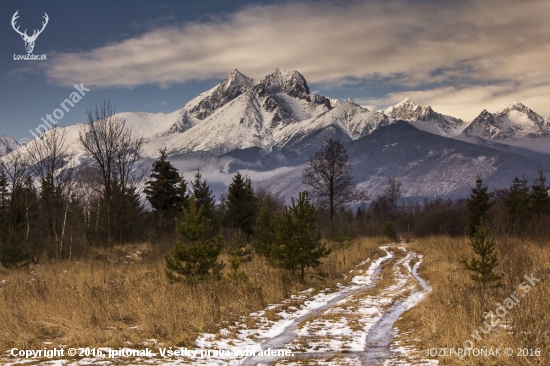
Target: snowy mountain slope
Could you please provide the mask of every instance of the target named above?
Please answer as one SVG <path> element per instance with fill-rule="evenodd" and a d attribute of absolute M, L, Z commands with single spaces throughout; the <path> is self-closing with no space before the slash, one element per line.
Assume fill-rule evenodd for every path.
<path fill-rule="evenodd" d="M 180 118 L 175 121 L 171 126 L 162 133 L 162 136 L 168 136 L 175 133 L 181 133 L 198 124 L 218 109 L 234 99 L 248 90 L 253 87 L 253 79 L 247 77 L 235 69 L 219 84 L 207 91 L 202 93 L 184 105 L 180 111 Z"/>
<path fill-rule="evenodd" d="M 379 194 L 386 187 L 388 177 L 396 177 L 402 181 L 406 197 L 422 196 L 427 197 L 439 196 L 456 197 L 466 197 L 478 174 L 482 175 L 486 183 L 492 188 L 508 187 L 515 176 L 524 172 L 528 177 L 534 176 L 541 163 L 516 154 L 479 146 L 421 131 L 404 121 L 398 121 L 392 124 L 378 128 L 369 135 L 347 143 L 347 148 L 353 168 L 353 177 L 360 187 L 366 189 L 372 194 Z M 292 197 L 305 188 L 301 183 L 301 173 L 306 165 L 301 165 L 292 170 L 267 178 L 257 184 L 270 190 L 282 193 L 286 197 Z M 550 170 L 550 164 L 541 164 L 544 170 Z"/>
<path fill-rule="evenodd" d="M 331 125 L 335 125 L 341 128 L 354 140 L 358 138 L 369 134 L 378 127 L 386 125 L 390 123 L 389 118 L 380 113 L 372 112 L 354 103 L 350 98 L 329 111 L 311 119 L 304 120 L 295 124 L 284 126 L 274 132 L 280 146 L 284 146 L 287 141 L 292 137 L 299 136 L 304 136 L 308 134 L 310 130 L 319 130 L 327 127 Z"/>
<path fill-rule="evenodd" d="M 450 116 L 435 112 L 430 106 L 419 105 L 408 98 L 401 102 L 382 111 L 386 115 L 393 120 L 405 120 L 417 128 L 424 131 L 444 136 L 455 136 L 460 134 L 466 126 L 466 123 L 460 119 Z"/>
<path fill-rule="evenodd" d="M 1 135 L 0 138 L 0 156 L 2 156 L 9 153 L 14 150 L 17 149 L 18 145 L 17 141 L 11 137 L 3 135 Z"/>
<path fill-rule="evenodd" d="M 467 128 L 463 131 L 463 135 L 470 136 L 476 136 L 493 140 L 506 140 L 529 139 L 543 137 L 550 137 L 550 119 L 539 115 L 521 103 L 514 103 L 504 109 L 500 110 L 493 114 L 485 110 L 481 112 L 479 116 L 474 119 Z"/>
<path fill-rule="evenodd" d="M 280 145 L 275 138 L 284 139 L 286 133 L 279 133 L 275 137 L 275 131 L 283 130 L 287 127 L 327 112 L 332 108 L 330 100 L 321 96 L 311 94 L 305 80 L 302 75 L 295 71 L 288 72 L 282 69 L 276 69 L 249 89 L 215 110 L 207 117 L 181 134 L 172 136 L 169 140 L 165 140 L 169 154 L 204 157 L 214 157 L 238 149 L 257 147 L 270 151 L 275 145 Z M 314 129 L 315 125 L 309 127 Z"/>

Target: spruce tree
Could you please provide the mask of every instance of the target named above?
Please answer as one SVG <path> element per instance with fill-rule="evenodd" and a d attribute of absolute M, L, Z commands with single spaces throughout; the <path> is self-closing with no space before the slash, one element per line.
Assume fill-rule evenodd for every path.
<path fill-rule="evenodd" d="M 187 206 L 188 197 L 186 181 L 180 176 L 178 171 L 170 162 L 166 160 L 166 149 L 161 149 L 159 159 L 152 164 L 152 172 L 149 176 L 150 180 L 146 182 L 146 187 L 144 191 L 148 200 L 155 211 L 170 212 L 175 212 L 180 210 L 182 206 Z"/>
<path fill-rule="evenodd" d="M 488 192 L 488 187 L 483 185 L 483 181 L 481 176 L 477 176 L 475 187 L 472 188 L 470 198 L 466 200 L 467 210 L 467 232 L 469 236 L 475 235 L 477 226 L 481 219 L 485 218 L 486 214 L 493 204 L 492 198 L 493 194 Z"/>
<path fill-rule="evenodd" d="M 505 199 L 505 202 L 510 220 L 511 228 L 513 232 L 518 233 L 525 227 L 530 216 L 529 207 L 530 202 L 528 180 L 523 176 L 521 180 L 516 176 L 511 185 L 509 193 Z"/>
<path fill-rule="evenodd" d="M 487 283 L 499 281 L 503 276 L 494 272 L 495 269 L 498 265 L 498 258 L 497 258 L 495 238 L 487 241 L 487 236 L 489 232 L 489 228 L 484 223 L 482 218 L 480 221 L 480 225 L 476 226 L 476 231 L 474 236 L 470 238 L 469 246 L 471 247 L 475 254 L 479 256 L 480 258 L 473 257 L 470 262 L 465 256 L 461 261 L 465 269 L 473 272 L 470 277 L 474 281 L 482 283 L 484 287 Z M 500 286 L 499 282 L 496 286 Z"/>
<path fill-rule="evenodd" d="M 315 226 L 316 218 L 315 211 L 313 207 L 310 203 L 306 192 L 300 192 L 297 202 L 292 197 L 292 206 L 288 206 L 285 212 L 278 221 L 276 243 L 273 248 L 271 254 L 272 259 L 282 268 L 294 271 L 300 269 L 300 278 L 304 281 L 305 269 L 309 267 L 316 267 L 321 263 L 320 259 L 328 255 L 331 251 L 321 239 L 319 229 Z"/>
<path fill-rule="evenodd" d="M 228 226 L 239 229 L 247 236 L 251 235 L 256 221 L 258 210 L 258 201 L 252 188 L 252 184 L 250 178 L 244 177 L 238 172 L 237 172 L 229 186 L 226 202 L 225 220 Z"/>
<path fill-rule="evenodd" d="M 203 207 L 197 209 L 194 197 L 191 197 L 189 210 L 183 209 L 183 221 L 177 224 L 177 232 L 181 236 L 170 254 L 165 256 L 167 277 L 172 281 L 177 282 L 194 282 L 198 280 L 211 279 L 221 279 L 221 271 L 226 265 L 218 259 L 223 247 L 223 243 L 220 237 L 207 239 L 210 229 L 210 220 L 203 216 Z"/>
<path fill-rule="evenodd" d="M 215 196 L 209 186 L 206 179 L 202 179 L 202 176 L 198 168 L 194 176 L 195 180 L 193 181 L 191 189 L 196 201 L 196 205 L 199 207 L 203 206 L 203 216 L 208 219 L 210 219 L 212 223 L 211 228 L 215 232 L 217 228 L 217 222 L 215 212 Z"/>
<path fill-rule="evenodd" d="M 546 186 L 546 178 L 542 170 L 539 170 L 539 175 L 531 187 L 530 198 L 530 210 L 532 214 L 539 215 L 545 215 L 550 214 L 550 198 L 549 194 L 550 186 Z"/>

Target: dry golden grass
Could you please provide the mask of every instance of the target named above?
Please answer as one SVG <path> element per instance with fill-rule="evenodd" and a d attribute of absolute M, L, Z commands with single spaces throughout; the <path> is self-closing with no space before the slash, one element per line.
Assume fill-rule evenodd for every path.
<path fill-rule="evenodd" d="M 426 299 L 408 312 L 395 325 L 402 331 L 414 330 L 400 341 L 416 346 L 420 356 L 424 355 L 427 348 L 462 348 L 465 340 L 472 339 L 471 334 L 483 324 L 485 312 L 497 310 L 497 303 L 501 303 L 515 291 L 521 283 L 525 281 L 524 276 L 532 274 L 541 281 L 526 294 L 515 307 L 510 310 L 505 319 L 508 329 L 500 328 L 495 332 L 483 336 L 482 341 L 475 341 L 475 347 L 500 348 L 503 355 L 505 347 L 514 349 L 514 357 L 467 357 L 461 360 L 456 357 L 439 357 L 440 365 L 550 365 L 550 306 L 550 268 L 550 247 L 515 239 L 505 239 L 497 240 L 499 263 L 498 271 L 504 275 L 502 288 L 491 288 L 484 291 L 470 279 L 468 271 L 463 269 L 460 260 L 463 256 L 471 257 L 472 253 L 465 238 L 432 237 L 418 240 L 409 245 L 410 249 L 425 255 L 419 271 L 420 276 L 428 280 L 433 289 Z M 518 348 L 540 349 L 541 353 L 540 357 L 517 357 Z"/>
<path fill-rule="evenodd" d="M 152 338 L 168 346 L 193 346 L 195 337 L 202 332 L 214 332 L 252 312 L 265 308 L 268 304 L 277 303 L 292 294 L 310 287 L 321 289 L 345 281 L 342 276 L 360 262 L 379 253 L 379 239 L 361 239 L 346 248 L 334 250 L 319 267 L 308 271 L 309 277 L 305 284 L 284 271 L 267 266 L 263 258 L 256 257 L 252 262 L 241 265 L 250 278 L 244 282 L 225 280 L 217 282 L 206 282 L 195 285 L 169 283 L 165 275 L 163 257 L 151 255 L 156 251 L 147 244 L 93 250 L 88 259 L 74 262 L 54 262 L 31 266 L 24 270 L 0 270 L 0 348 L 7 349 L 14 347 L 22 349 L 42 348 L 45 342 L 51 342 L 50 347 L 65 345 L 69 347 L 139 347 Z"/>

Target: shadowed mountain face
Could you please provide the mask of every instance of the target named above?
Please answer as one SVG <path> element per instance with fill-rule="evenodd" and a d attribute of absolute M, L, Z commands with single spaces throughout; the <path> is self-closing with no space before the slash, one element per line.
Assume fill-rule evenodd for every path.
<path fill-rule="evenodd" d="M 550 166 L 541 164 L 537 161 L 512 153 L 475 145 L 439 136 L 418 130 L 406 122 L 398 121 L 393 124 L 379 128 L 369 135 L 346 144 L 353 167 L 353 177 L 360 187 L 366 189 L 373 194 L 379 194 L 385 187 L 388 178 L 392 176 L 402 180 L 405 197 L 423 196 L 428 197 L 441 196 L 454 198 L 467 196 L 478 174 L 482 176 L 491 189 L 495 188 L 508 187 L 515 176 L 525 173 L 528 178 L 534 177 L 538 168 L 550 170 Z M 286 197 L 295 196 L 299 190 L 305 188 L 301 183 L 301 171 L 305 168 L 305 163 L 292 171 L 272 177 L 259 184 L 271 190 L 282 192 Z"/>
<path fill-rule="evenodd" d="M 208 165 L 223 175 L 222 181 L 237 170 L 259 171 L 261 178 L 279 172 L 274 178 L 264 179 L 261 184 L 273 190 L 283 192 L 288 198 L 301 190 L 301 172 L 308 159 L 321 149 L 328 138 L 335 138 L 347 145 L 356 180 L 361 186 L 375 193 L 381 191 L 391 175 L 402 179 L 406 196 L 466 196 L 477 175 L 481 174 L 492 187 L 507 187 L 516 175 L 524 173 L 531 178 L 535 170 L 550 165 L 550 121 L 517 102 L 494 114 L 485 111 L 465 129 L 466 123 L 459 119 L 436 112 L 429 106 L 423 106 L 407 99 L 381 112 L 370 111 L 349 99 L 342 102 L 312 93 L 303 74 L 279 68 L 259 79 L 252 79 L 235 70 L 219 84 L 201 94 L 173 113 L 123 112 L 116 115 L 125 120 L 135 135 L 144 139 L 141 157 L 145 160 L 157 159 L 159 150 L 166 148 L 170 159 L 194 165 Z M 90 159 L 79 144 L 79 135 L 84 127 L 78 124 L 59 128 L 66 134 L 67 158 L 76 165 L 89 163 Z M 0 137 L 0 155 L 9 154 L 17 145 L 13 139 Z M 38 138 L 29 144 L 41 143 Z"/>

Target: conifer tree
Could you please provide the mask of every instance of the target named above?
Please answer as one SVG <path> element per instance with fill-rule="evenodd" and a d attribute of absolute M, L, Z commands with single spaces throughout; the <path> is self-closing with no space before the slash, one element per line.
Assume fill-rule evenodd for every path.
<path fill-rule="evenodd" d="M 166 160 L 166 148 L 159 150 L 160 154 L 159 160 L 155 161 L 152 165 L 152 172 L 149 176 L 150 180 L 146 182 L 146 187 L 143 191 L 154 210 L 166 212 L 175 212 L 180 210 L 182 206 L 187 206 L 188 197 L 187 190 L 187 182 L 180 176 L 178 171 L 170 162 Z"/>
<path fill-rule="evenodd" d="M 255 252 L 269 259 L 270 258 L 272 249 L 276 241 L 277 235 L 277 218 L 273 212 L 266 206 L 263 206 L 259 212 L 256 224 L 254 227 L 252 244 Z"/>
<path fill-rule="evenodd" d="M 294 271 L 300 269 L 300 278 L 304 281 L 305 269 L 309 267 L 316 267 L 321 263 L 320 259 L 328 255 L 331 251 L 321 239 L 319 229 L 315 226 L 316 217 L 314 208 L 310 203 L 306 192 L 300 192 L 297 202 L 292 197 L 292 206 L 287 207 L 277 226 L 277 232 L 276 243 L 271 253 L 272 259 L 282 268 Z"/>
<path fill-rule="evenodd" d="M 550 214 L 550 198 L 549 194 L 550 186 L 546 186 L 546 178 L 542 170 L 539 170 L 539 175 L 531 187 L 530 198 L 530 210 L 532 214 L 541 215 Z"/>
<path fill-rule="evenodd" d="M 252 248 L 249 244 L 247 238 L 244 234 L 240 233 L 232 239 L 229 245 L 229 253 L 231 257 L 229 261 L 232 271 L 230 278 L 237 280 L 245 280 L 248 276 L 243 272 L 238 272 L 240 264 L 244 263 L 249 262 L 253 259 L 254 255 Z"/>
<path fill-rule="evenodd" d="M 0 194 L 4 195 L 4 206 L 2 214 L 2 221 L 0 230 L 0 263 L 5 267 L 16 267 L 28 265 L 29 261 L 29 238 L 31 225 L 30 218 L 35 215 L 37 210 L 32 208 L 37 200 L 36 192 L 28 175 L 24 175 L 20 181 L 15 182 L 11 181 L 11 190 L 7 190 L 8 182 L 3 182 L 3 178 L 0 174 L 0 184 L 5 184 L 0 189 Z"/>
<path fill-rule="evenodd" d="M 195 180 L 193 181 L 191 189 L 196 201 L 196 205 L 199 207 L 203 206 L 203 216 L 212 221 L 211 228 L 215 233 L 217 226 L 215 211 L 215 196 L 209 186 L 206 179 L 202 179 L 202 174 L 198 168 L 194 175 Z"/>
<path fill-rule="evenodd" d="M 511 221 L 511 227 L 513 231 L 517 233 L 523 229 L 527 223 L 530 214 L 529 209 L 529 204 L 530 202 L 528 180 L 523 176 L 521 180 L 516 176 L 511 185 L 509 193 L 504 201 Z"/>
<path fill-rule="evenodd" d="M 384 235 L 393 241 L 397 241 L 398 237 L 397 232 L 395 225 L 392 221 L 388 221 L 385 225 L 383 231 Z"/>
<path fill-rule="evenodd" d="M 226 202 L 225 220 L 228 226 L 239 229 L 247 236 L 251 235 L 257 218 L 258 206 L 257 199 L 252 188 L 251 178 L 243 177 L 238 171 L 234 177 L 228 188 L 228 192 Z"/>
<path fill-rule="evenodd" d="M 488 192 L 488 187 L 483 185 L 483 181 L 481 176 L 477 176 L 475 187 L 472 188 L 470 197 L 467 201 L 467 232 L 469 236 L 475 235 L 477 226 L 481 219 L 485 218 L 486 214 L 493 204 L 492 198 L 493 194 Z"/>
<path fill-rule="evenodd" d="M 218 259 L 223 247 L 221 237 L 207 239 L 207 236 L 210 231 L 210 220 L 203 216 L 203 207 L 197 209 L 194 197 L 191 197 L 189 210 L 183 209 L 183 221 L 177 224 L 177 232 L 181 236 L 170 254 L 165 256 L 167 277 L 172 281 L 177 282 L 193 282 L 198 280 L 211 279 L 221 279 L 221 271 L 226 265 Z"/>
<path fill-rule="evenodd" d="M 465 256 L 461 261 L 465 269 L 473 272 L 470 277 L 474 281 L 482 283 L 484 287 L 487 283 L 499 281 L 503 276 L 494 272 L 495 269 L 498 265 L 498 258 L 497 258 L 495 238 L 487 241 L 487 236 L 489 232 L 489 228 L 484 223 L 482 218 L 480 221 L 480 225 L 476 226 L 476 231 L 474 236 L 470 238 L 469 246 L 471 247 L 475 254 L 479 256 L 480 258 L 473 257 L 470 262 Z M 499 282 L 496 286 L 500 286 Z"/>

